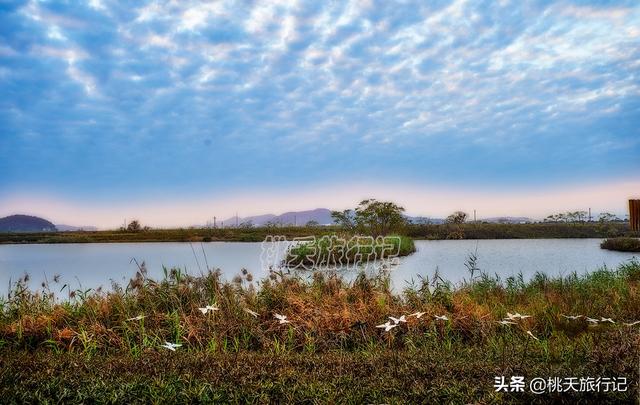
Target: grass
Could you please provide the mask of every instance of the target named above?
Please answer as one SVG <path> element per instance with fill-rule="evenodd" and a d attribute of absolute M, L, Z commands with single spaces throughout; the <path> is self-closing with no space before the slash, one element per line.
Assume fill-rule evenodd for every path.
<path fill-rule="evenodd" d="M 601 248 L 611 250 L 629 252 L 640 252 L 640 238 L 624 237 L 620 237 L 616 238 L 611 238 L 607 239 L 601 243 Z"/>
<path fill-rule="evenodd" d="M 522 402 L 594 400 L 601 402 L 630 402 L 638 398 L 640 326 L 626 327 L 621 322 L 640 319 L 640 263 L 634 260 L 615 269 L 601 268 L 589 274 L 552 278 L 539 273 L 528 282 L 517 276 L 503 280 L 478 272 L 470 259 L 468 280 L 456 287 L 436 276 L 417 280 L 400 292 L 392 291 L 387 272 L 369 278 L 363 275 L 348 283 L 337 274 L 315 273 L 311 278 L 275 272 L 257 284 L 246 270 L 231 282 L 223 282 L 217 270 L 196 278 L 185 274 L 178 269 L 166 270 L 163 280 L 149 280 L 143 266 L 127 286 L 115 286 L 109 291 L 73 291 L 51 282 L 34 291 L 27 288 L 24 278 L 14 284 L 11 293 L 0 302 L 0 394 L 5 402 L 386 402 Z M 626 377 L 630 383 L 628 392 L 536 396 L 530 393 L 496 393 L 492 385 L 495 375 L 538 377 Z M 420 320 L 415 318 L 388 333 L 374 327 L 392 317 L 419 311 L 427 312 Z M 590 326 L 584 319 L 569 321 L 562 314 L 612 317 L 618 323 Z M 498 325 L 496 321 L 515 311 L 533 316 L 510 326 Z M 221 309 L 204 317 L 196 308 L 213 303 Z M 158 347 L 166 340 L 184 345 L 174 353 Z M 291 324 L 279 325 L 272 316 L 276 313 L 288 315 Z M 434 315 L 448 315 L 450 322 L 435 321 Z M 246 307 L 260 313 L 256 319 L 244 311 Z M 140 314 L 147 316 L 139 321 L 126 320 Z M 531 339 L 525 331 L 530 330 L 539 340 Z"/>
<path fill-rule="evenodd" d="M 628 403 L 638 396 L 636 392 L 608 393 L 583 393 L 536 395 L 529 393 L 496 393 L 492 385 L 496 375 L 551 376 L 638 375 L 632 366 L 637 359 L 637 349 L 630 345 L 600 351 L 596 354 L 582 354 L 580 347 L 573 347 L 579 352 L 569 361 L 565 358 L 550 361 L 536 351 L 524 359 L 520 357 L 524 346 L 515 346 L 503 356 L 487 353 L 484 347 L 455 343 L 448 347 L 438 346 L 402 350 L 398 355 L 384 350 L 365 352 L 290 353 L 283 355 L 264 353 L 215 354 L 190 352 L 176 353 L 149 352 L 139 358 L 121 355 L 94 356 L 90 357 L 78 354 L 12 353 L 3 357 L 0 373 L 0 391 L 5 403 L 68 403 L 89 402 L 112 403 L 274 403 L 470 403 L 505 403 L 540 402 L 574 403 L 578 401 L 598 403 Z"/>

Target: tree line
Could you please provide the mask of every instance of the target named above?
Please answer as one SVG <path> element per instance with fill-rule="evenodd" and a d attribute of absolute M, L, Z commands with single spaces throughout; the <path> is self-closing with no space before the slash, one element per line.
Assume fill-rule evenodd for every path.
<path fill-rule="evenodd" d="M 547 216 L 544 220 L 544 222 L 559 223 L 574 223 L 589 222 L 593 221 L 593 218 L 590 218 L 587 211 L 569 211 L 567 212 L 554 214 Z M 597 222 L 622 222 L 623 220 L 618 217 L 614 214 L 606 212 L 600 213 L 596 219 Z"/>

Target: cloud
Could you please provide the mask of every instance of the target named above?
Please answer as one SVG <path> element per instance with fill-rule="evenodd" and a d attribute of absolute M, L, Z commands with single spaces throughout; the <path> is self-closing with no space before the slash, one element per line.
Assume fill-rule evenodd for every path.
<path fill-rule="evenodd" d="M 637 79 L 640 68 L 640 6 L 635 2 L 529 2 L 409 1 L 397 3 L 353 0 L 341 2 L 152 1 L 135 8 L 114 1 L 102 0 L 84 5 L 33 1 L 19 2 L 0 10 L 0 91 L 7 96 L 0 101 L 0 179 L 8 188 L 49 186 L 78 196 L 112 190 L 141 194 L 161 190 L 246 187 L 321 182 L 329 178 L 351 181 L 372 176 L 407 179 L 419 184 L 430 182 L 465 184 L 509 185 L 622 177 L 640 167 L 640 84 Z"/>

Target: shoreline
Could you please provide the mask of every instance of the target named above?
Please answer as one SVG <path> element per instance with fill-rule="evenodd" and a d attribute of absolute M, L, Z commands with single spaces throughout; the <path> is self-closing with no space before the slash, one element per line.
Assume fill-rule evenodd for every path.
<path fill-rule="evenodd" d="M 269 235 L 283 235 L 289 240 L 296 237 L 328 235 L 345 232 L 339 227 L 333 226 L 325 227 L 261 227 L 247 229 L 229 228 L 218 229 L 196 228 L 168 229 L 154 229 L 137 232 L 111 231 L 93 231 L 0 233 L 0 244 L 43 244 L 86 243 L 123 243 L 198 242 L 261 242 Z M 547 223 L 513 224 L 477 223 L 453 224 L 407 225 L 398 233 L 415 240 L 450 240 L 454 239 L 473 240 L 534 239 L 562 239 L 575 238 L 582 239 L 593 238 L 602 239 L 625 236 L 634 236 L 626 222 L 617 222 L 613 223 Z"/>

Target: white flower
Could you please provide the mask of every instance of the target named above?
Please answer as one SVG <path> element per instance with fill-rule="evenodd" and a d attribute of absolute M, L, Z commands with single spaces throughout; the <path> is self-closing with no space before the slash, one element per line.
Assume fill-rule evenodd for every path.
<path fill-rule="evenodd" d="M 389 332 L 392 329 L 398 326 L 398 323 L 391 324 L 391 323 L 387 321 L 386 323 L 379 325 L 376 326 L 376 328 L 384 328 L 385 330 L 385 332 Z"/>
<path fill-rule="evenodd" d="M 279 314 L 276 313 L 275 315 L 274 313 L 274 317 L 279 320 L 279 324 L 283 324 L 290 323 L 290 322 L 291 321 L 287 320 L 287 316 Z"/>
<path fill-rule="evenodd" d="M 176 350 L 176 348 L 178 348 L 182 346 L 181 344 L 172 343 L 168 342 L 164 341 L 166 342 L 160 346 L 175 352 Z"/>

